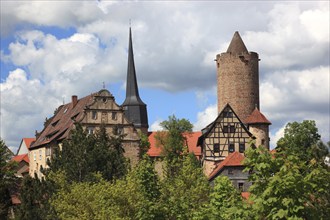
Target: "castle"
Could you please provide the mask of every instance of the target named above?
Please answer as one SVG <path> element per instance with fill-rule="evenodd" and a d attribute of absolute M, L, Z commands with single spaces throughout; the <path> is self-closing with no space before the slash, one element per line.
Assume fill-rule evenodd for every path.
<path fill-rule="evenodd" d="M 220 174 L 229 176 L 238 187 L 244 189 L 248 174 L 243 173 L 244 168 L 241 163 L 244 158 L 244 152 L 252 140 L 256 146 L 262 145 L 269 149 L 269 127 L 271 123 L 260 111 L 259 88 L 259 57 L 257 53 L 248 51 L 238 32 L 236 31 L 226 52 L 216 55 L 218 110 L 218 115 L 213 122 L 199 132 L 186 136 L 189 150 L 197 156 L 203 165 L 205 173 L 211 181 Z M 151 146 L 148 154 L 152 157 L 160 157 L 160 149 L 155 146 L 155 132 L 148 132 L 147 105 L 140 99 L 135 69 L 131 29 L 129 29 L 129 42 L 127 76 L 126 93 L 126 98 L 122 105 L 117 104 L 114 97 L 108 90 L 104 89 L 80 99 L 76 96 L 72 96 L 72 102 L 60 106 L 51 118 L 46 121 L 44 129 L 36 135 L 36 140 L 29 148 L 30 175 L 42 176 L 41 169 L 47 167 L 46 160 L 50 159 L 54 147 L 61 145 L 62 141 L 69 137 L 69 133 L 74 127 L 75 122 L 80 122 L 89 133 L 95 132 L 101 124 L 105 124 L 108 133 L 112 135 L 113 131 L 126 134 L 124 141 L 125 156 L 129 158 L 133 164 L 137 164 L 139 153 L 139 131 L 148 135 Z"/>
<path fill-rule="evenodd" d="M 43 168 L 47 168 L 46 160 L 50 159 L 55 148 L 59 146 L 61 148 L 63 140 L 69 138 L 70 131 L 75 128 L 75 123 L 79 122 L 89 133 L 93 133 L 100 128 L 101 124 L 105 125 L 108 134 L 112 136 L 114 132 L 118 134 L 126 134 L 123 140 L 124 156 L 128 158 L 133 165 L 138 162 L 139 154 L 139 145 L 140 141 L 139 132 L 147 134 L 148 128 L 147 105 L 140 99 L 135 69 L 133 49 L 131 27 L 129 30 L 129 40 L 128 61 L 127 74 L 126 99 L 122 105 L 117 104 L 113 95 L 108 90 L 104 89 L 82 98 L 78 99 L 78 96 L 72 96 L 72 101 L 57 108 L 52 117 L 45 122 L 44 128 L 40 133 L 36 132 L 36 139 L 29 148 L 29 159 L 30 163 L 29 174 L 33 177 L 36 173 L 39 178 L 43 175 L 41 171 Z"/>
<path fill-rule="evenodd" d="M 244 168 L 241 163 L 244 158 L 244 151 L 253 141 L 256 146 L 262 145 L 269 149 L 269 126 L 271 123 L 260 111 L 259 88 L 259 58 L 257 53 L 248 51 L 238 32 L 235 32 L 227 51 L 216 56 L 217 76 L 218 114 L 216 119 L 202 130 L 202 134 L 198 140 L 198 144 L 202 149 L 202 162 L 206 176 L 207 175 L 211 181 L 217 176 L 221 174 L 228 175 L 230 179 L 235 180 L 234 185 L 241 189 L 247 180 L 248 174 L 242 172 Z"/>

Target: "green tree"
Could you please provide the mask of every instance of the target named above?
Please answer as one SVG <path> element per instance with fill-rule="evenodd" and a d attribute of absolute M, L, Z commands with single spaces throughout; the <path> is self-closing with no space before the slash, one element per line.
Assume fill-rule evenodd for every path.
<path fill-rule="evenodd" d="M 142 159 L 146 153 L 147 153 L 150 148 L 150 143 L 148 139 L 148 136 L 140 131 L 139 132 L 140 141 L 139 148 L 140 146 L 139 158 Z"/>
<path fill-rule="evenodd" d="M 49 183 L 43 179 L 39 180 L 37 176 L 33 178 L 29 176 L 25 176 L 20 187 L 20 196 L 19 196 L 21 203 L 17 210 L 16 214 L 18 219 L 24 220 L 37 219 L 35 220 L 42 219 L 54 219 L 55 214 L 54 211 L 50 205 L 49 201 L 48 201 L 50 197 L 49 190 L 51 190 Z"/>
<path fill-rule="evenodd" d="M 80 124 L 76 124 L 75 128 L 71 131 L 69 139 L 64 140 L 61 149 L 56 147 L 52 160 L 48 162 L 49 167 L 49 171 L 56 172 L 62 170 L 66 172 L 68 182 L 81 182 L 85 181 L 90 180 L 91 176 L 91 167 L 88 159 L 95 143 L 95 139 L 92 135 L 88 135 L 87 133 Z"/>
<path fill-rule="evenodd" d="M 230 179 L 226 176 L 218 176 L 214 181 L 214 185 L 212 189 L 209 197 L 210 201 L 208 205 L 204 210 L 203 214 L 204 214 L 202 219 L 250 219 L 249 204 L 245 201 L 243 199 L 240 192 L 234 187 Z"/>
<path fill-rule="evenodd" d="M 95 135 L 95 143 L 88 157 L 89 161 L 89 165 L 92 172 L 100 172 L 105 180 L 110 180 L 117 179 L 122 177 L 126 174 L 128 166 L 128 160 L 123 156 L 124 150 L 122 144 L 124 135 L 115 133 L 111 136 L 108 135 L 106 128 L 103 123 L 100 128 Z M 114 129 L 115 132 L 118 129 Z"/>
<path fill-rule="evenodd" d="M 321 158 L 327 153 L 322 151 L 324 145 L 318 144 L 320 137 L 313 121 L 305 121 L 301 123 L 290 123 L 286 126 L 284 137 L 279 140 L 276 152 L 272 153 L 262 147 L 254 149 L 250 147 L 246 152 L 246 157 L 245 164 L 248 170 L 254 170 L 249 179 L 254 183 L 250 188 L 253 212 L 257 219 L 327 219 L 330 208 L 330 186 L 329 182 L 330 176 L 329 167 L 325 166 L 324 162 Z M 316 149 L 318 153 L 312 150 Z"/>
<path fill-rule="evenodd" d="M 204 174 L 199 162 L 193 154 L 186 154 L 186 152 L 183 156 L 183 161 L 181 169 L 179 169 L 176 175 L 169 178 L 164 178 L 162 182 L 162 186 L 161 191 L 162 193 L 160 202 L 163 206 L 163 212 L 165 213 L 166 219 L 192 219 L 196 216 L 200 216 L 201 208 L 207 204 L 208 200 L 209 193 L 210 187 L 207 179 Z"/>
<path fill-rule="evenodd" d="M 151 161 L 148 157 L 144 157 L 137 166 L 132 169 L 124 178 L 114 180 L 113 182 L 105 181 L 99 173 L 95 178 L 99 180 L 95 182 L 77 182 L 70 185 L 63 185 L 56 195 L 52 199 L 52 204 L 55 208 L 61 219 L 109 219 L 110 216 L 113 219 L 162 219 L 161 214 L 158 209 L 158 199 L 160 195 L 158 179 Z M 61 176 L 57 176 L 55 179 L 61 179 Z M 58 181 L 63 183 L 62 179 Z"/>
<path fill-rule="evenodd" d="M 169 117 L 169 119 L 162 122 L 160 124 L 165 131 L 157 133 L 156 138 L 158 144 L 162 149 L 163 159 L 165 163 L 164 172 L 166 176 L 175 176 L 181 166 L 181 162 L 184 149 L 185 146 L 187 146 L 186 138 L 184 136 L 184 132 L 191 132 L 193 125 L 186 119 L 177 119 L 174 115 Z"/>
<path fill-rule="evenodd" d="M 9 206 L 10 208 L 11 202 L 10 189 L 15 187 L 16 178 L 14 174 L 15 174 L 17 163 L 13 161 L 11 161 L 11 157 L 12 155 L 7 147 L 5 143 L 1 138 L 0 140 L 0 219 L 6 219 L 8 214 Z"/>
<path fill-rule="evenodd" d="M 54 156 L 49 163 L 49 171 L 57 172 L 62 170 L 67 176 L 68 182 L 75 182 L 94 181 L 95 173 L 101 173 L 102 177 L 107 180 L 112 180 L 124 176 L 127 171 L 128 164 L 126 159 L 123 154 L 124 150 L 122 144 L 124 135 L 113 134 L 110 138 L 104 125 L 102 125 L 95 135 L 88 135 L 87 132 L 80 124 L 76 124 L 75 129 L 71 131 L 70 139 L 68 139 L 63 142 L 62 149 L 57 148 Z"/>

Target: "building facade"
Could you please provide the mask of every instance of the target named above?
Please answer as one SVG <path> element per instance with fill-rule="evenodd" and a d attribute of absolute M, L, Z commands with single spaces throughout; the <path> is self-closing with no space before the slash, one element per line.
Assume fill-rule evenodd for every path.
<path fill-rule="evenodd" d="M 209 177 L 211 182 L 217 176 L 221 174 L 227 175 L 237 187 L 245 191 L 248 187 L 247 178 L 243 172 L 244 166 L 240 163 L 236 163 L 236 165 L 230 168 L 223 165 L 224 161 L 230 164 L 227 160 L 232 159 L 233 153 L 237 157 L 238 153 L 244 157 L 244 151 L 250 146 L 257 146 L 262 145 L 269 149 L 269 126 L 271 123 L 260 111 L 259 88 L 259 55 L 254 52 L 249 52 L 238 32 L 235 32 L 227 51 L 216 56 L 217 80 L 218 110 L 218 116 L 211 124 L 202 129 L 202 134 L 199 139 L 198 144 L 202 150 L 202 162 L 205 173 Z M 238 177 L 243 178 L 239 182 L 235 182 Z M 232 172 L 234 169 L 236 173 L 236 177 Z"/>
<path fill-rule="evenodd" d="M 138 162 L 139 154 L 139 142 L 140 144 L 139 130 L 147 135 L 148 126 L 147 109 L 139 96 L 134 61 L 131 30 L 130 29 L 129 39 L 128 63 L 126 97 L 125 101 L 122 106 L 117 104 L 114 97 L 108 90 L 104 89 L 80 99 L 76 96 L 72 96 L 72 102 L 59 106 L 52 117 L 45 122 L 44 128 L 41 132 L 36 134 L 36 141 L 31 145 L 29 153 L 30 168 L 29 173 L 32 177 L 36 174 L 40 178 L 42 175 L 41 170 L 47 167 L 47 159 L 51 160 L 52 154 L 55 147 L 61 146 L 62 141 L 70 137 L 70 131 L 75 128 L 75 123 L 80 123 L 89 133 L 93 133 L 100 128 L 101 124 L 105 126 L 109 135 L 118 134 L 125 134 L 123 142 L 123 147 L 125 151 L 124 156 L 128 158 L 133 166 Z"/>

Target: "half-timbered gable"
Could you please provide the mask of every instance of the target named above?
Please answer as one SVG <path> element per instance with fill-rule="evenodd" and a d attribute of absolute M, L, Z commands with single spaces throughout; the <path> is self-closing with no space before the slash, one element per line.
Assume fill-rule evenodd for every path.
<path fill-rule="evenodd" d="M 200 136 L 198 141 L 198 145 L 202 147 L 202 159 L 206 174 L 208 175 L 213 169 L 216 163 L 223 161 L 229 154 L 235 152 L 244 153 L 244 152 L 253 136 L 239 118 L 229 104 L 227 104 L 214 121 L 202 130 L 202 136 Z"/>

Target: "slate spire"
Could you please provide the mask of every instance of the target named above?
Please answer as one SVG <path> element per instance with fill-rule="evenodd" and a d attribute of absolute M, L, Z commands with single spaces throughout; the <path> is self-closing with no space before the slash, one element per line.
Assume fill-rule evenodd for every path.
<path fill-rule="evenodd" d="M 136 128 L 148 128 L 148 122 L 146 105 L 141 99 L 139 95 L 139 93 L 136 75 L 134 60 L 133 48 L 132 41 L 132 37 L 131 28 L 129 28 L 129 37 L 128 60 L 127 73 L 126 94 L 126 98 L 123 104 L 122 105 L 124 108 L 127 119 L 134 124 Z"/>
<path fill-rule="evenodd" d="M 241 37 L 238 32 L 239 31 L 236 31 L 227 50 L 227 53 L 238 54 L 244 53 L 248 53 L 248 51 Z"/>

